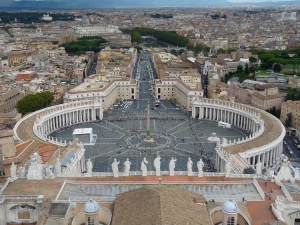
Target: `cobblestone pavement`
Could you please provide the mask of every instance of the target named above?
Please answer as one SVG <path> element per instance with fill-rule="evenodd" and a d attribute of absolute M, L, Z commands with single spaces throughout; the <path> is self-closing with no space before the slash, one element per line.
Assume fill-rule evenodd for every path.
<path fill-rule="evenodd" d="M 121 166 L 128 157 L 132 163 L 131 168 L 132 171 L 138 171 L 143 157 L 147 157 L 148 163 L 148 170 L 153 170 L 153 161 L 157 154 L 161 156 L 161 170 L 168 170 L 168 163 L 172 157 L 176 157 L 177 161 L 176 168 L 177 171 L 186 171 L 188 157 L 191 157 L 193 164 L 193 170 L 197 171 L 196 165 L 200 157 L 207 161 L 207 165 L 206 171 L 209 171 L 209 164 L 214 162 L 216 155 L 214 143 L 208 143 L 207 138 L 215 131 L 219 137 L 224 137 L 230 140 L 236 139 L 247 136 L 247 132 L 237 128 L 229 129 L 218 127 L 217 122 L 191 119 L 182 116 L 180 111 L 175 113 L 167 119 L 163 116 L 163 112 L 152 117 L 150 134 L 154 139 L 154 143 L 145 143 L 144 141 L 146 134 L 146 121 L 144 115 L 135 115 L 129 114 L 125 115 L 126 119 L 121 116 L 112 119 L 116 112 L 112 112 L 107 121 L 95 123 L 87 123 L 67 128 L 54 135 L 56 138 L 69 141 L 73 141 L 72 132 L 77 128 L 93 128 L 93 133 L 97 135 L 93 145 L 85 145 L 86 150 L 85 157 L 91 158 L 94 164 L 94 171 L 101 172 L 110 172 L 112 160 L 116 157 L 120 162 Z M 124 169 L 120 167 L 120 172 Z"/>

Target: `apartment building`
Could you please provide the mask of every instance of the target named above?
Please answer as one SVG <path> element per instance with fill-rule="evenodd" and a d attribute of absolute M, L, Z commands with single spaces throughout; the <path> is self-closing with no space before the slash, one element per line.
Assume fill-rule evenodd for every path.
<path fill-rule="evenodd" d="M 281 114 L 280 119 L 283 124 L 286 125 L 286 121 L 288 117 L 288 114 L 291 114 L 291 125 L 292 129 L 289 130 L 293 131 L 290 133 L 294 136 L 300 137 L 300 100 L 296 100 L 298 101 L 288 101 L 283 103 L 281 107 Z"/>
<path fill-rule="evenodd" d="M 286 99 L 286 93 L 279 93 L 278 87 L 273 84 L 268 84 L 261 82 L 253 81 L 249 80 L 245 80 L 242 84 L 236 83 L 231 83 L 228 88 L 228 95 L 230 98 L 234 98 L 236 102 L 238 102 L 251 105 L 255 107 L 260 109 L 265 110 L 275 107 L 276 109 L 280 109 L 281 105 Z"/>
<path fill-rule="evenodd" d="M 137 53 L 135 49 L 124 50 L 120 49 L 111 49 L 110 47 L 106 47 L 106 48 L 100 51 L 98 57 L 98 62 L 96 70 L 96 74 L 84 79 L 84 82 L 80 84 L 74 88 L 65 92 L 64 98 L 64 102 L 78 101 L 85 100 L 98 99 L 102 99 L 104 106 L 104 110 L 106 110 L 114 104 L 117 100 L 122 99 L 133 100 L 137 99 L 137 83 L 135 79 L 131 79 L 132 70 L 134 65 L 137 58 Z"/>
<path fill-rule="evenodd" d="M 165 52 L 159 49 L 151 49 L 151 56 L 153 60 L 154 67 L 159 79 L 154 80 L 154 95 L 156 99 L 161 99 L 172 100 L 176 102 L 178 106 L 180 106 L 190 111 L 192 97 L 203 97 L 203 91 L 201 83 L 201 76 L 197 69 L 193 69 L 191 64 L 182 62 L 180 59 L 173 55 Z"/>
<path fill-rule="evenodd" d="M 16 111 L 15 107 L 18 101 L 24 97 L 24 94 L 22 93 L 17 89 L 12 89 L 2 94 L 0 94 L 0 113 L 11 113 L 16 112 Z"/>

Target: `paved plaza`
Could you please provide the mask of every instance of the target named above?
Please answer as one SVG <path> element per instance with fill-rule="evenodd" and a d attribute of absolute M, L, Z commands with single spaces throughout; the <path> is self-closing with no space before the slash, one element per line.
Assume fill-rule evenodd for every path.
<path fill-rule="evenodd" d="M 112 172 L 111 164 L 115 157 L 119 162 L 119 171 L 123 171 L 124 162 L 128 157 L 131 162 L 131 171 L 140 171 L 140 167 L 143 157 L 147 158 L 149 171 L 154 171 L 153 164 L 154 159 L 158 154 L 161 158 L 161 171 L 169 171 L 168 167 L 171 157 L 177 158 L 175 171 L 186 171 L 188 158 L 191 157 L 193 164 L 193 171 L 197 171 L 197 162 L 201 157 L 205 163 L 204 171 L 215 171 L 214 167 L 216 155 L 214 143 L 208 143 L 207 139 L 214 131 L 220 138 L 224 137 L 231 141 L 240 139 L 249 135 L 249 132 L 233 127 L 230 129 L 219 127 L 217 122 L 194 119 L 191 118 L 191 112 L 179 109 L 173 101 L 161 100 L 158 106 L 155 106 L 152 92 L 153 86 L 153 81 L 156 75 L 152 73 L 153 69 L 148 54 L 143 53 L 139 57 L 133 77 L 138 81 L 138 100 L 119 100 L 117 108 L 106 111 L 103 117 L 103 121 L 81 124 L 67 128 L 63 128 L 59 131 L 52 135 L 60 140 L 73 141 L 72 132 L 77 128 L 93 128 L 93 133 L 97 135 L 93 145 L 85 145 L 85 158 L 93 160 L 93 172 Z M 148 103 L 150 104 L 150 134 L 154 141 L 151 143 L 145 143 L 147 107 Z"/>
<path fill-rule="evenodd" d="M 215 131 L 219 137 L 224 137 L 232 141 L 248 135 L 246 131 L 234 127 L 230 129 L 218 127 L 218 122 L 193 119 L 188 118 L 177 110 L 161 111 L 151 115 L 151 129 L 150 134 L 155 139 L 154 143 L 145 143 L 144 141 L 146 134 L 146 113 L 142 113 L 126 112 L 126 119 L 121 116 L 118 116 L 118 112 L 111 111 L 110 115 L 106 121 L 82 124 L 65 129 L 56 134 L 56 138 L 73 142 L 72 132 L 77 128 L 92 128 L 97 137 L 93 145 L 85 145 L 86 152 L 84 157 L 92 159 L 94 166 L 93 171 L 98 172 L 111 172 L 111 163 L 115 157 L 120 161 L 119 168 L 123 172 L 122 166 L 127 157 L 131 162 L 131 171 L 139 171 L 142 158 L 146 157 L 148 161 L 148 170 L 154 171 L 153 164 L 153 160 L 158 154 L 162 157 L 161 162 L 161 171 L 167 171 L 169 162 L 172 157 L 176 157 L 177 161 L 176 168 L 177 171 L 186 171 L 188 157 L 191 157 L 193 164 L 193 171 L 197 171 L 196 162 L 202 157 L 209 165 L 210 161 L 214 166 L 214 161 L 216 157 L 215 147 L 215 143 L 208 143 L 207 138 Z M 204 171 L 214 171 L 207 166 Z"/>

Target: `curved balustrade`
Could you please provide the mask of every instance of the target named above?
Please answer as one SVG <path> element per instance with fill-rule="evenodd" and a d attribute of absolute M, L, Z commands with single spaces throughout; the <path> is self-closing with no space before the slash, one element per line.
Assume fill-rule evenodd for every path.
<path fill-rule="evenodd" d="M 219 154 L 222 152 L 229 154 L 238 154 L 250 165 L 254 168 L 257 163 L 261 162 L 263 168 L 271 166 L 282 153 L 283 139 L 285 135 L 285 129 L 281 122 L 274 116 L 264 111 L 251 106 L 247 106 L 242 104 L 218 100 L 197 98 L 192 102 L 192 117 L 195 118 L 219 121 L 225 122 L 250 132 L 250 135 L 244 139 L 240 140 L 229 141 L 229 143 L 222 143 L 219 149 L 217 159 L 217 167 L 221 173 L 224 171 L 225 163 L 228 161 L 224 158 L 227 154 Z M 243 168 L 238 169 L 242 170 Z"/>
<path fill-rule="evenodd" d="M 61 129 L 62 127 L 66 127 L 81 123 L 83 123 L 97 120 L 98 119 L 102 120 L 103 116 L 103 109 L 102 100 L 96 101 L 86 100 L 88 101 L 66 103 L 61 105 L 49 107 L 27 116 L 37 115 L 33 127 L 33 131 L 36 136 L 43 140 L 56 145 L 61 146 L 65 146 L 69 143 L 58 140 L 54 138 L 47 136 L 50 134 Z"/>

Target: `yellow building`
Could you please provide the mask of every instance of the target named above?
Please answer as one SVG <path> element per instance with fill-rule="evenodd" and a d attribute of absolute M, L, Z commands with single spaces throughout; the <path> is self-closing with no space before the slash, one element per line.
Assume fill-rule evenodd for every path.
<path fill-rule="evenodd" d="M 282 103 L 280 121 L 285 125 L 286 125 L 286 121 L 288 117 L 288 114 L 291 113 L 291 126 L 296 129 L 295 134 L 298 138 L 300 135 L 300 119 L 299 121 L 300 115 L 300 101 L 289 101 Z"/>

